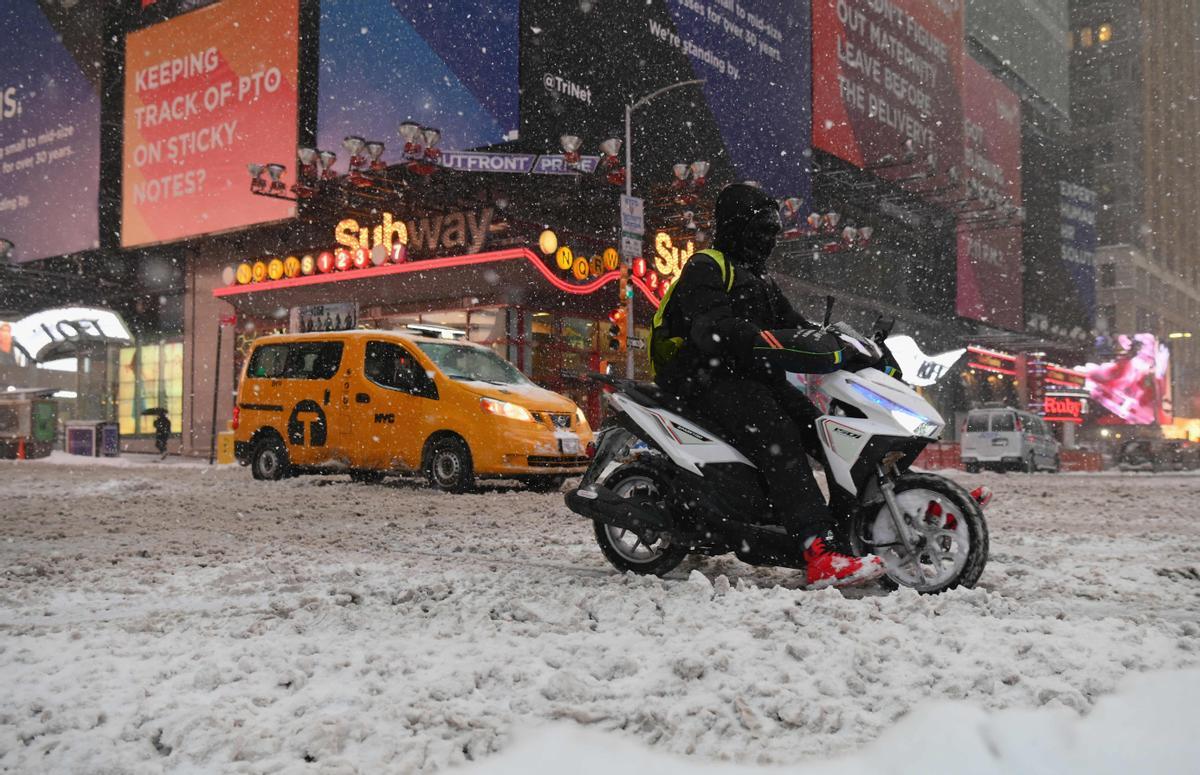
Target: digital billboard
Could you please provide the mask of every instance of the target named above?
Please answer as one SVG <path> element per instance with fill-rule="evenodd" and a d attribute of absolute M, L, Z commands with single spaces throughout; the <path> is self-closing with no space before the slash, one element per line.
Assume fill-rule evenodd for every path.
<path fill-rule="evenodd" d="M 522 3 L 521 76 L 521 142 L 543 151 L 558 152 L 560 135 L 575 135 L 583 140 L 582 153 L 593 153 L 606 138 L 624 139 L 624 107 L 673 84 L 700 79 L 704 83 L 673 89 L 638 107 L 632 118 L 634 188 L 672 180 L 672 165 L 704 160 L 712 165 L 707 178 L 754 180 L 774 195 L 808 198 L 810 155 L 810 21 L 807 4 L 772 0 L 746 0 L 704 3 L 693 0 L 617 0 L 601 3 L 565 3 L 552 0 L 528 0 Z"/>
<path fill-rule="evenodd" d="M 434 4 L 424 0 L 321 0 L 318 147 L 345 156 L 341 143 L 346 136 L 358 136 L 394 147 L 401 143 L 396 128 L 404 120 L 440 130 L 442 148 L 460 151 L 496 145 L 515 138 L 518 127 L 518 76 L 519 0 L 451 0 Z"/>
<path fill-rule="evenodd" d="M 908 141 L 917 160 L 934 153 L 939 170 L 947 168 L 961 157 L 962 140 L 961 97 L 964 16 L 962 0 L 812 0 L 813 51 L 813 146 L 860 167 L 878 166 L 883 159 L 903 159 Z"/>
<path fill-rule="evenodd" d="M 278 162 L 293 167 L 297 138 L 298 0 L 224 0 L 128 35 L 126 50 L 121 242 L 125 247 L 161 242 L 288 218 L 294 214 L 294 203 L 250 194 L 247 163 Z"/>
<path fill-rule="evenodd" d="M 1088 363 L 1084 369 L 1086 376 L 1086 389 L 1091 397 L 1120 422 L 1128 424 L 1171 424 L 1173 417 L 1171 398 L 1169 349 L 1151 333 L 1114 336 L 1115 351 L 1113 359 L 1102 363 Z"/>
<path fill-rule="evenodd" d="M 962 176 L 965 193 L 974 209 L 972 222 L 959 224 L 957 239 L 957 314 L 1003 328 L 1019 330 L 1023 324 L 1022 229 L 1004 215 L 1005 208 L 1021 206 L 1021 111 L 1019 98 L 997 78 L 969 57 L 964 57 L 963 125 L 964 129 Z"/>
<path fill-rule="evenodd" d="M 1094 256 L 1099 242 L 1096 224 L 1098 197 L 1096 192 L 1071 182 L 1059 181 L 1059 206 L 1062 268 L 1070 282 L 1070 289 L 1083 313 L 1085 321 L 1095 320 L 1096 302 L 1096 277 Z"/>
<path fill-rule="evenodd" d="M 98 207 L 100 106 L 97 69 L 93 63 L 98 54 L 101 23 L 100 4 L 84 3 L 74 10 L 76 21 L 88 17 L 88 24 L 77 25 L 74 34 L 63 34 L 71 21 L 67 13 L 44 11 L 36 0 L 6 0 L 0 8 L 0 24 L 11 42 L 0 62 L 0 237 L 13 242 L 12 261 L 24 262 L 98 247 Z"/>

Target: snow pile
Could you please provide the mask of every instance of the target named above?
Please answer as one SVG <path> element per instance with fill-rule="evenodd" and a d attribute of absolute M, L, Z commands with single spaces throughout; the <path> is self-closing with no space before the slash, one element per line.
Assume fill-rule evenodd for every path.
<path fill-rule="evenodd" d="M 796 775 L 855 775 L 953 773 L 977 775 L 1016 775 L 1078 773 L 1090 775 L 1128 775 L 1137 771 L 1163 775 L 1195 773 L 1200 759 L 1194 700 L 1200 693 L 1200 671 L 1147 674 L 1127 682 L 1120 693 L 1101 699 L 1090 714 L 1082 718 L 1066 710 L 1009 710 L 990 714 L 969 703 L 931 703 L 908 715 L 860 753 L 823 762 L 795 765 L 785 770 Z M 458 770 L 464 775 L 611 775 L 615 773 L 655 773 L 659 775 L 769 775 L 783 770 L 759 766 L 705 763 L 659 753 L 610 736 L 560 724 L 523 737 L 509 749 L 483 763 Z"/>
<path fill-rule="evenodd" d="M 1057 755 L 1071 754 L 1052 729 L 1081 738 L 1088 725 L 1114 711 L 1104 702 L 1126 678 L 1200 667 L 1200 519 L 1195 476 L 963 476 L 969 487 L 985 482 L 998 492 L 989 515 L 993 554 L 979 588 L 933 597 L 881 590 L 803 592 L 795 572 L 750 567 L 730 558 L 693 560 L 665 580 L 618 575 L 601 559 L 589 523 L 566 512 L 560 496 L 500 488 L 454 497 L 398 481 L 372 487 L 329 476 L 256 483 L 246 470 L 149 465 L 126 469 L 25 461 L 0 463 L 0 771 L 434 772 L 453 765 L 488 764 L 531 729 L 585 726 L 592 736 L 563 742 L 576 770 L 598 745 L 613 756 L 627 750 L 671 757 L 662 766 L 806 764 L 870 747 L 877 758 L 905 743 L 893 736 L 933 712 L 955 735 L 891 762 L 938 763 L 944 751 L 1019 750 L 1019 735 L 1001 732 L 1036 711 L 1027 736 Z M 1190 739 L 1156 722 L 1165 743 L 1128 724 L 1127 735 L 1161 747 Z M 952 713 L 927 707 L 946 700 L 967 702 Z"/>

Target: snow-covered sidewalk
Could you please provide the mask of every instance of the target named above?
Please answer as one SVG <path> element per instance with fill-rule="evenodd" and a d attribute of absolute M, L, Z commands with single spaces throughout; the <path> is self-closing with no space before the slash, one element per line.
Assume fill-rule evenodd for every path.
<path fill-rule="evenodd" d="M 586 523 L 565 511 L 560 496 L 499 489 L 461 497 L 435 493 L 401 482 L 369 487 L 335 477 L 255 483 L 244 469 L 146 463 L 111 467 L 27 461 L 0 465 L 0 767 L 17 771 L 422 772 L 470 762 L 482 772 L 526 772 L 611 757 L 616 772 L 651 754 L 650 766 L 673 772 L 722 760 L 745 765 L 818 763 L 830 756 L 858 752 L 858 762 L 887 761 L 898 771 L 938 771 L 948 750 L 972 760 L 962 771 L 1030 771 L 1016 754 L 1043 749 L 1060 770 L 1092 761 L 1067 755 L 1092 736 L 1114 745 L 1152 733 L 1170 740 L 1146 741 L 1174 754 L 1197 744 L 1146 714 L 1122 714 L 1122 708 L 1178 703 L 1180 693 L 1200 691 L 1195 673 L 1146 679 L 1141 673 L 1200 667 L 1200 477 L 1186 475 L 962 476 L 997 490 L 991 510 L 992 558 L 979 587 L 931 598 L 904 592 L 800 592 L 794 573 L 751 568 L 728 558 L 691 563 L 667 581 L 618 576 L 603 562 Z M 938 726 L 946 728 L 945 749 L 921 754 L 911 740 L 933 747 Z M 1096 705 L 1127 680 L 1132 700 Z M 967 702 L 951 712 L 928 703 L 947 700 Z"/>

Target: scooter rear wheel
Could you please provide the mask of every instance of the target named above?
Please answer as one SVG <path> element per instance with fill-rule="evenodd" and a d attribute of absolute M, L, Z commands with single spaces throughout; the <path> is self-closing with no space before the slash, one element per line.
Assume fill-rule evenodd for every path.
<path fill-rule="evenodd" d="M 674 569 L 687 556 L 687 547 L 671 544 L 669 536 L 653 531 L 635 531 L 595 521 L 594 525 L 597 542 L 606 559 L 617 569 L 623 572 L 630 571 L 646 575 L 664 575 Z M 622 498 L 635 498 L 665 505 L 666 485 L 657 473 L 645 466 L 629 465 L 616 470 L 603 484 Z"/>

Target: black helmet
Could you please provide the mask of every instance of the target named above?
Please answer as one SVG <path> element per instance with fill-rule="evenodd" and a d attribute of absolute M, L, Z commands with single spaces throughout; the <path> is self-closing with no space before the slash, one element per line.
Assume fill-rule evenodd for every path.
<path fill-rule="evenodd" d="M 736 183 L 725 186 L 718 195 L 715 208 L 715 228 L 714 247 L 728 254 L 733 262 L 759 269 L 763 267 L 774 248 L 781 226 L 778 203 L 760 188 L 744 183 Z"/>

